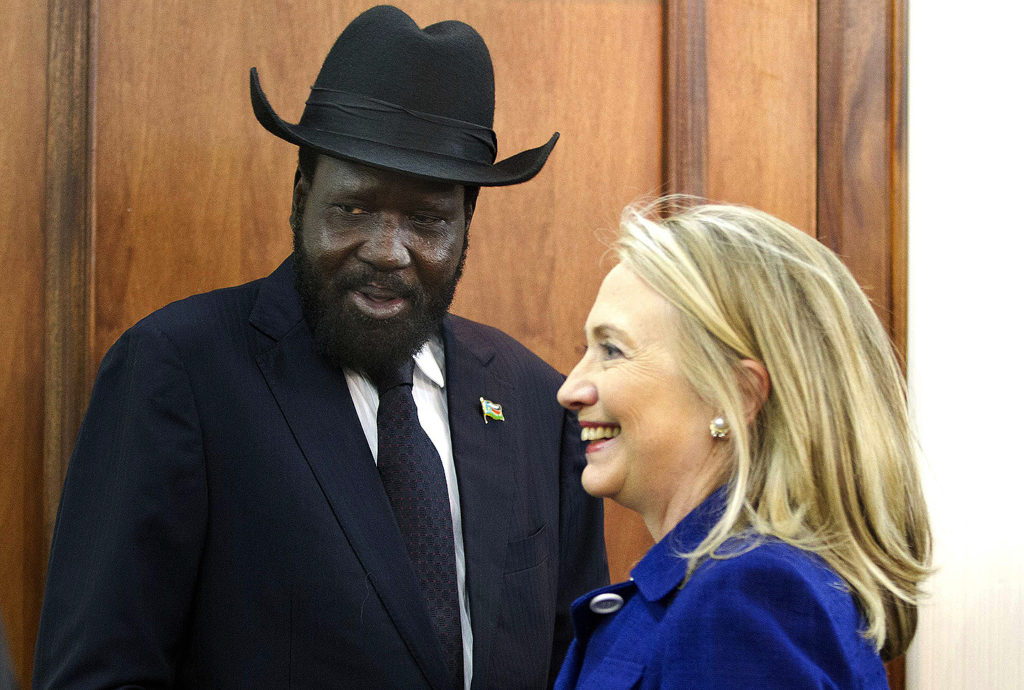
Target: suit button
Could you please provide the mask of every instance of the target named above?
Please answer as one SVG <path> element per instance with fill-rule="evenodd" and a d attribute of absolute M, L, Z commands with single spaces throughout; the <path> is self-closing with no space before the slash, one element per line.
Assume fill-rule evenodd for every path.
<path fill-rule="evenodd" d="M 623 605 L 623 598 L 617 594 L 605 592 L 592 598 L 589 603 L 589 607 L 594 613 L 601 614 L 609 614 L 617 612 Z"/>

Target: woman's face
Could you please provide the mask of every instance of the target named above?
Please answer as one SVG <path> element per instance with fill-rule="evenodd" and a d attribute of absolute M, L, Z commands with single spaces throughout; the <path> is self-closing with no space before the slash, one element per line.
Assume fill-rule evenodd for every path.
<path fill-rule="evenodd" d="M 588 441 L 582 484 L 589 494 L 610 498 L 640 513 L 655 539 L 659 539 L 708 495 L 721 480 L 721 467 L 708 426 L 717 412 L 698 397 L 685 378 L 674 342 L 679 337 L 669 303 L 621 263 L 608 272 L 585 324 L 587 351 L 558 392 L 558 400 L 564 407 L 578 411 L 584 441 Z"/>

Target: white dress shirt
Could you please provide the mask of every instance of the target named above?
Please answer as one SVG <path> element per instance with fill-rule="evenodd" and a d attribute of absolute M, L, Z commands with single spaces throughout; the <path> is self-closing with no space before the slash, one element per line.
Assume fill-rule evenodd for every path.
<path fill-rule="evenodd" d="M 465 688 L 469 689 L 472 676 L 472 643 L 473 639 L 465 580 L 465 556 L 461 524 L 461 515 L 458 486 L 454 463 L 445 389 L 443 345 L 438 337 L 433 337 L 414 355 L 413 392 L 420 423 L 437 450 L 443 464 L 451 507 L 463 647 Z M 375 461 L 378 453 L 376 416 L 379 400 L 376 388 L 368 379 L 356 372 L 346 369 L 344 373 L 354 406 Z"/>

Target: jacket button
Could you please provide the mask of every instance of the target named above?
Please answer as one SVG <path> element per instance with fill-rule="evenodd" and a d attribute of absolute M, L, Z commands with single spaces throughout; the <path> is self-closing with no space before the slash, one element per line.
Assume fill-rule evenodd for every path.
<path fill-rule="evenodd" d="M 609 614 L 617 612 L 623 605 L 623 598 L 617 594 L 605 592 L 592 598 L 589 603 L 589 607 L 594 613 L 601 614 Z"/>

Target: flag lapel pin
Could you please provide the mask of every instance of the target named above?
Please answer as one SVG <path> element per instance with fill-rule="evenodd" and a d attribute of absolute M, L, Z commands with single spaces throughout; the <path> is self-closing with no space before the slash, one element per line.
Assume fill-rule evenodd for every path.
<path fill-rule="evenodd" d="M 505 421 L 505 419 L 501 405 L 493 402 L 482 397 L 480 397 L 480 401 L 484 420 L 486 424 L 489 418 L 500 421 Z"/>

